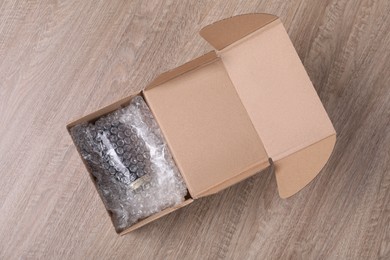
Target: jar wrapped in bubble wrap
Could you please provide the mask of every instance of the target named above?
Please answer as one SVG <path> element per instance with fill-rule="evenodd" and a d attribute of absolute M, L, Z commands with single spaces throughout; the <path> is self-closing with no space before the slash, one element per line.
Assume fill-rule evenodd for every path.
<path fill-rule="evenodd" d="M 120 232 L 129 227 L 138 221 L 162 210 L 179 204 L 184 201 L 187 191 L 186 186 L 174 162 L 168 147 L 156 122 L 150 110 L 141 96 L 135 96 L 128 106 L 100 118 L 94 123 L 84 123 L 72 127 L 70 132 L 95 181 L 98 190 L 107 209 L 110 213 L 115 229 Z"/>

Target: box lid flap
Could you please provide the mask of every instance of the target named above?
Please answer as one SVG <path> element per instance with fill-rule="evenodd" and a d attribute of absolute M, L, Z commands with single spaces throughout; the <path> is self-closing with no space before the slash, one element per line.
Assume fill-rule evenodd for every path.
<path fill-rule="evenodd" d="M 145 99 L 162 131 L 178 167 L 187 185 L 188 190 L 193 198 L 197 198 L 217 192 L 239 181 L 244 179 L 269 166 L 268 156 L 260 139 L 220 59 L 212 52 L 191 61 L 158 77 L 144 92 Z"/>
<path fill-rule="evenodd" d="M 261 28 L 273 21 L 279 18 L 273 15 L 267 14 L 263 14 L 253 13 L 251 14 L 245 14 L 236 16 L 222 20 L 216 22 L 203 28 L 200 32 L 200 35 L 213 46 L 216 50 L 220 50 L 235 42 L 240 39 Z"/>
<path fill-rule="evenodd" d="M 202 29 L 200 33 L 209 43 L 215 47 L 240 98 L 256 130 L 260 137 L 269 156 L 275 163 L 275 171 L 277 178 L 279 192 L 282 197 L 289 197 L 301 189 L 316 176 L 329 157 L 334 145 L 328 138 L 335 135 L 335 131 L 331 122 L 281 22 L 274 16 L 263 14 L 251 14 L 234 17 L 217 22 Z M 312 150 L 317 153 L 308 154 Z"/>

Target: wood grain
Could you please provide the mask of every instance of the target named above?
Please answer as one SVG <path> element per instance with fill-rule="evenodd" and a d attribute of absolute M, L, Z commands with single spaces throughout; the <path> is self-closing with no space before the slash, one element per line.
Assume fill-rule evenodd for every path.
<path fill-rule="evenodd" d="M 189 1 L 73 1 L 10 1 L 0 1 L 0 259 L 278 259 L 390 259 L 390 2 L 386 0 L 339 0 Z M 300 193 L 285 201 L 278 197 L 274 176 L 269 172 L 264 172 L 218 194 L 195 202 L 189 206 L 124 237 L 117 236 L 65 128 L 66 123 L 141 89 L 159 73 L 179 65 L 212 49 L 197 34 L 200 28 L 214 21 L 234 15 L 249 12 L 268 12 L 281 17 L 338 133 L 338 141 L 332 157 L 320 175 Z"/>

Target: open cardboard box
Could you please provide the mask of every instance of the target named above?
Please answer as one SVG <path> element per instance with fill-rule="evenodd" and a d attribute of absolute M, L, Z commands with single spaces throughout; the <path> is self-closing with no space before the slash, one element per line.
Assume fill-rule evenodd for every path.
<path fill-rule="evenodd" d="M 195 199 L 218 192 L 272 165 L 275 173 L 280 197 L 286 198 L 296 193 L 309 183 L 319 172 L 327 161 L 333 149 L 336 139 L 336 133 L 306 72 L 280 20 L 275 16 L 267 14 L 247 14 L 226 19 L 207 26 L 200 31 L 201 36 L 216 49 L 179 67 L 160 75 L 140 93 L 147 102 L 159 125 L 188 188 L 189 195 L 182 205 L 166 209 L 137 223 L 121 233 L 127 233 L 190 203 Z M 92 120 L 128 104 L 133 95 L 67 125 L 68 130 L 76 124 Z"/>

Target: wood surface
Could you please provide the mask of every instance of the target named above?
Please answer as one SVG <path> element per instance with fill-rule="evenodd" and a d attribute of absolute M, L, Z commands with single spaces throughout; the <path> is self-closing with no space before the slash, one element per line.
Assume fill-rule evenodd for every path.
<path fill-rule="evenodd" d="M 0 259 L 390 259 L 390 14 L 390 0 L 348 0 L 180 1 L 90 1 L 32 1 L 2 0 L 0 7 Z M 222 18 L 249 12 L 267 12 L 280 16 L 338 133 L 338 140 L 332 157 L 320 175 L 296 196 L 286 200 L 279 199 L 274 175 L 266 171 L 216 195 L 196 201 L 190 205 L 122 238 L 117 235 L 65 128 L 66 123 L 141 89 L 158 74 L 181 64 L 213 49 L 196 33 L 204 26 Z"/>

